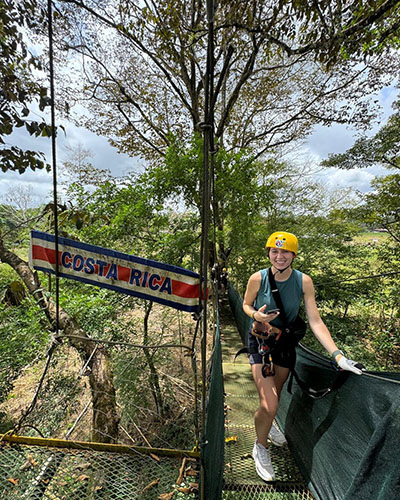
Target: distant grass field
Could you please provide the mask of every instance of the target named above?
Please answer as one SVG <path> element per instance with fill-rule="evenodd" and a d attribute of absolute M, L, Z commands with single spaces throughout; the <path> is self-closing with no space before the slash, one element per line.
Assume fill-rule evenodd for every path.
<path fill-rule="evenodd" d="M 371 243 L 380 244 L 384 242 L 390 237 L 388 233 L 384 232 L 373 231 L 369 232 L 366 232 L 362 233 L 354 238 L 355 243 Z"/>

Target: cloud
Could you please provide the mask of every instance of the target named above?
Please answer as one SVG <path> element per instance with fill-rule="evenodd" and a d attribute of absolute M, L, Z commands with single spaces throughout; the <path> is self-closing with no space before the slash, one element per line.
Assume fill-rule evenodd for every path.
<path fill-rule="evenodd" d="M 117 149 L 111 146 L 106 138 L 98 136 L 83 128 L 79 128 L 68 122 L 63 124 L 66 133 L 59 129 L 56 142 L 56 168 L 59 173 L 62 163 L 68 159 L 68 153 L 65 146 L 75 147 L 81 145 L 92 153 L 91 163 L 98 169 L 109 169 L 114 176 L 119 177 L 123 176 L 130 172 L 143 169 L 143 164 L 139 159 L 118 153 Z M 49 201 L 53 195 L 53 174 L 42 170 L 29 170 L 22 174 L 12 171 L 0 172 L 0 202 L 4 201 L 4 197 L 17 186 L 26 189 L 30 188 L 33 197 L 38 204 Z M 6 139 L 8 144 L 15 145 L 24 150 L 30 149 L 44 154 L 46 162 L 53 165 L 51 139 L 42 137 L 36 138 L 29 135 L 25 129 L 20 128 L 15 130 L 13 134 Z"/>
<path fill-rule="evenodd" d="M 340 153 L 345 151 L 351 147 L 355 142 L 358 131 L 354 128 L 344 125 L 334 124 L 329 127 L 318 125 L 315 126 L 312 133 L 308 138 L 305 144 L 305 151 L 312 156 L 314 160 L 319 161 L 327 158 L 330 153 Z M 381 109 L 381 120 L 371 128 L 367 135 L 372 136 L 385 124 L 388 118 L 393 112 L 392 104 L 399 95 L 398 89 L 393 86 L 382 88 L 379 93 L 378 98 Z"/>
<path fill-rule="evenodd" d="M 356 139 L 357 131 L 351 127 L 335 124 L 329 127 L 316 126 L 306 142 L 303 149 L 305 154 L 311 159 L 314 164 L 318 164 L 330 154 L 343 153 L 353 145 Z M 377 165 L 366 169 L 343 170 L 334 168 L 324 168 L 318 171 L 315 175 L 316 180 L 323 183 L 328 189 L 337 189 L 349 187 L 356 189 L 362 192 L 367 192 L 371 190 L 371 181 L 377 176 L 387 175 L 388 171 L 380 166 Z M 392 104 L 399 94 L 398 88 L 391 86 L 381 90 L 378 97 L 382 110 L 380 122 L 374 125 L 369 132 L 369 136 L 375 134 L 386 122 L 388 118 L 393 112 Z"/>
<path fill-rule="evenodd" d="M 314 158 L 319 161 L 327 157 L 331 153 L 339 153 L 344 151 L 352 146 L 355 140 L 355 131 L 341 125 L 335 124 L 330 127 L 325 127 L 318 125 L 315 127 L 312 134 L 307 141 L 305 148 L 308 153 Z"/>
<path fill-rule="evenodd" d="M 11 172 L 1 173 L 0 188 L 0 202 L 7 203 L 6 197 L 10 194 L 14 194 L 19 189 L 30 193 L 32 200 L 32 205 L 36 206 L 50 201 L 52 196 L 52 175 L 43 170 L 38 170 L 36 171 L 28 171 L 21 175 L 16 172 Z"/>
<path fill-rule="evenodd" d="M 69 123 L 66 127 L 66 135 L 60 143 L 60 147 L 61 157 L 65 160 L 66 152 L 62 148 L 66 145 L 73 147 L 81 144 L 84 148 L 89 150 L 93 155 L 91 161 L 96 168 L 110 170 L 113 175 L 117 177 L 123 176 L 130 172 L 141 170 L 143 166 L 142 162 L 137 158 L 131 157 L 123 153 L 119 153 L 117 149 L 111 146 L 105 138 L 92 133 L 84 128 L 78 128 Z"/>
<path fill-rule="evenodd" d="M 330 190 L 334 190 L 347 188 L 351 188 L 363 192 L 369 192 L 371 188 L 370 182 L 375 178 L 375 174 L 366 169 L 352 170 L 342 170 L 329 168 L 331 169 L 325 169 L 315 175 L 315 178 Z"/>

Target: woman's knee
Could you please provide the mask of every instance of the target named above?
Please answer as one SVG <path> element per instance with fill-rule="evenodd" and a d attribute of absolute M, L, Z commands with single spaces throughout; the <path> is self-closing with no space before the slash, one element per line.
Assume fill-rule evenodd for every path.
<path fill-rule="evenodd" d="M 262 400 L 261 402 L 260 400 L 260 405 L 258 410 L 259 414 L 261 414 L 270 419 L 274 419 L 276 415 L 278 408 L 278 404 L 274 402 L 268 402 L 264 400 Z"/>

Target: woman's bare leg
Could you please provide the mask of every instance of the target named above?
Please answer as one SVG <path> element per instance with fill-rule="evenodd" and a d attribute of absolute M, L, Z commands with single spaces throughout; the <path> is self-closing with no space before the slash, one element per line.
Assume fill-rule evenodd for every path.
<path fill-rule="evenodd" d="M 257 437 L 257 442 L 268 447 L 267 439 L 273 421 L 277 412 L 281 390 L 289 374 L 289 369 L 275 365 L 275 375 L 264 378 L 262 374 L 262 364 L 251 364 L 253 376 L 258 392 L 260 400 L 259 408 L 256 410 L 254 418 Z"/>

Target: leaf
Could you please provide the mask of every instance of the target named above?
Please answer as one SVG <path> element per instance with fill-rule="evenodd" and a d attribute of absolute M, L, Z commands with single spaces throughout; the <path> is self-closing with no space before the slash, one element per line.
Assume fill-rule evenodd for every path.
<path fill-rule="evenodd" d="M 192 490 L 191 487 L 179 487 L 175 489 L 178 489 L 176 490 L 185 494 L 187 494 L 191 493 Z"/>
<path fill-rule="evenodd" d="M 176 491 L 173 491 L 169 493 L 164 493 L 159 495 L 157 498 L 159 500 L 170 500 L 172 499 L 175 492 Z"/>
<path fill-rule="evenodd" d="M 26 460 L 24 464 L 20 466 L 19 471 L 23 471 L 31 467 L 32 467 L 32 465 L 29 460 Z"/>
<path fill-rule="evenodd" d="M 7 480 L 13 484 L 17 486 L 19 482 L 19 479 L 17 478 L 8 478 Z"/>
<path fill-rule="evenodd" d="M 152 453 L 150 453 L 150 455 L 152 458 L 158 462 L 160 462 L 160 458 L 156 455 Z"/>
<path fill-rule="evenodd" d="M 147 485 L 141 492 L 141 494 L 142 494 L 158 484 L 159 484 L 160 480 L 160 478 L 154 480 Z"/>
<path fill-rule="evenodd" d="M 87 463 L 82 463 L 77 465 L 76 468 L 79 469 L 84 470 L 90 468 L 92 464 L 89 462 L 85 462 Z"/>
<path fill-rule="evenodd" d="M 90 478 L 90 477 L 84 474 L 80 475 L 77 479 L 77 481 L 82 481 L 89 480 Z"/>
<path fill-rule="evenodd" d="M 225 442 L 228 443 L 237 442 L 238 439 L 237 436 L 230 436 L 226 438 L 225 437 Z"/>
<path fill-rule="evenodd" d="M 183 480 L 184 474 L 184 470 L 186 463 L 186 458 L 184 457 L 182 461 L 182 464 L 179 471 L 179 476 L 176 482 L 179 486 Z"/>

